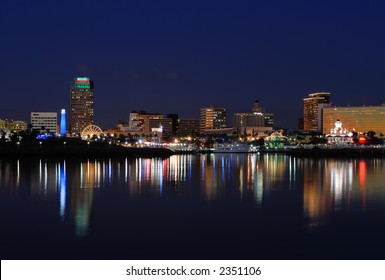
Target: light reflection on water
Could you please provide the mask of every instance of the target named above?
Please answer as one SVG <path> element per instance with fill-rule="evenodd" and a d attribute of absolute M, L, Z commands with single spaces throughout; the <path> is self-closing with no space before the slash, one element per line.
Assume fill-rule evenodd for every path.
<path fill-rule="evenodd" d="M 126 193 L 129 199 L 146 195 L 162 198 L 171 192 L 183 195 L 198 195 L 199 199 L 209 202 L 219 200 L 252 201 L 256 209 L 262 209 L 266 206 L 279 208 L 284 207 L 297 206 L 298 202 L 287 196 L 287 203 L 283 204 L 275 198 L 274 193 L 289 194 L 293 192 L 300 194 L 304 218 L 308 220 L 307 227 L 313 229 L 330 223 L 333 213 L 341 211 L 349 212 L 353 211 L 366 212 L 370 206 L 384 208 L 385 192 L 383 187 L 385 160 L 379 159 L 362 160 L 336 159 L 298 159 L 276 154 L 267 155 L 249 154 L 210 154 L 202 156 L 186 155 L 173 156 L 167 159 L 157 158 L 115 159 L 97 160 L 93 159 L 83 160 L 28 160 L 24 159 L 10 160 L 0 160 L 0 195 L 5 196 L 16 196 L 27 195 L 33 200 L 43 200 L 56 201 L 58 217 L 63 221 L 70 219 L 74 223 L 76 236 L 85 236 L 89 233 L 91 216 L 93 210 L 95 196 L 103 196 L 103 192 L 98 192 L 97 189 L 118 189 Z"/>
<path fill-rule="evenodd" d="M 304 159 L 306 160 L 300 160 L 300 168 L 303 170 L 304 176 L 303 192 L 304 210 L 305 215 L 310 218 L 310 227 L 314 227 L 324 225 L 329 223 L 333 212 L 345 211 L 346 212 L 365 212 L 367 209 L 367 202 L 369 199 L 374 208 L 379 207 L 384 208 L 385 204 L 385 189 L 383 186 L 385 161 L 380 159 L 365 160 L 361 159 L 353 160 L 345 160 L 323 159 L 316 161 Z"/>

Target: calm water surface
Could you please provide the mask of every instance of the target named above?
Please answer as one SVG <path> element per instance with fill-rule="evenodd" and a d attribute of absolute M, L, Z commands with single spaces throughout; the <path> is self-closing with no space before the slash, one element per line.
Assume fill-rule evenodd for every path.
<path fill-rule="evenodd" d="M 167 159 L 156 158 L 114 159 L 0 159 L 0 255 L 2 259 L 385 259 L 385 159 L 300 159 L 282 155 L 217 154 L 200 156 L 190 155 L 173 156 Z"/>

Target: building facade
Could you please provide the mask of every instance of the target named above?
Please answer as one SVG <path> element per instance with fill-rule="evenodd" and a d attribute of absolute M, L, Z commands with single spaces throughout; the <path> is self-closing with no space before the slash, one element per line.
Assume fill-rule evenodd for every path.
<path fill-rule="evenodd" d="M 199 133 L 200 125 L 200 120 L 198 119 L 179 119 L 178 128 L 178 135 L 190 135 L 194 134 Z"/>
<path fill-rule="evenodd" d="M 55 112 L 31 112 L 31 121 L 32 129 L 36 131 L 43 132 L 52 133 L 56 133 L 58 132 L 57 113 Z"/>
<path fill-rule="evenodd" d="M 0 120 L 0 131 L 6 129 L 6 121 L 1 119 Z"/>
<path fill-rule="evenodd" d="M 28 129 L 28 125 L 27 122 L 19 120 L 13 121 L 15 120 L 9 120 L 7 119 L 3 121 L 5 122 L 0 121 L 0 125 L 2 130 L 6 130 L 10 132 L 18 132 L 25 131 Z"/>
<path fill-rule="evenodd" d="M 264 112 L 258 100 L 255 100 L 252 108 L 252 112 L 239 113 L 235 113 L 233 117 L 233 127 L 239 131 L 242 130 L 242 131 L 246 128 L 257 128 L 261 128 L 266 127 L 265 131 L 274 126 L 274 113 L 268 113 Z"/>
<path fill-rule="evenodd" d="M 157 119 L 149 119 L 149 126 L 152 134 L 157 131 L 162 133 L 162 137 L 166 137 L 172 135 L 173 133 L 173 120 L 170 118 L 161 118 Z"/>
<path fill-rule="evenodd" d="M 150 120 L 155 119 L 163 119 L 163 114 L 157 113 L 148 113 L 144 111 L 141 111 L 137 112 L 135 111 L 130 113 L 129 118 L 129 127 L 131 131 L 141 133 L 146 135 L 150 135 L 152 131 L 150 125 Z"/>
<path fill-rule="evenodd" d="M 202 108 L 200 112 L 200 131 L 203 132 L 206 130 L 221 129 L 227 128 L 226 127 L 226 116 L 227 112 L 226 108 L 211 106 L 212 107 Z"/>
<path fill-rule="evenodd" d="M 274 127 L 274 113 L 263 113 L 264 119 L 264 126 L 267 127 Z"/>
<path fill-rule="evenodd" d="M 385 135 L 385 103 L 381 106 L 372 106 L 350 107 L 332 107 L 323 109 L 323 133 L 328 134 L 335 127 L 335 123 L 338 119 L 343 123 L 345 128 L 351 132 L 361 133 L 365 133 L 369 131 L 375 131 L 377 136 Z"/>
<path fill-rule="evenodd" d="M 71 133 L 80 134 L 83 130 L 83 129 L 89 125 L 94 124 L 94 82 L 86 77 L 80 77 L 74 79 L 71 83 L 71 90 L 70 113 L 70 129 Z"/>
<path fill-rule="evenodd" d="M 233 124 L 234 128 L 251 127 L 263 127 L 265 123 L 265 119 L 262 113 L 234 113 L 233 120 Z"/>
<path fill-rule="evenodd" d="M 28 125 L 27 122 L 19 120 L 16 120 L 9 124 L 9 129 L 12 131 L 17 132 L 26 131 L 28 129 Z"/>
<path fill-rule="evenodd" d="M 330 93 L 328 92 L 321 92 L 319 93 L 311 93 L 308 97 L 303 99 L 304 105 L 304 111 L 303 115 L 304 125 L 304 130 L 309 130 L 322 131 L 322 123 L 323 125 L 322 117 L 322 113 L 323 109 L 331 106 Z"/>

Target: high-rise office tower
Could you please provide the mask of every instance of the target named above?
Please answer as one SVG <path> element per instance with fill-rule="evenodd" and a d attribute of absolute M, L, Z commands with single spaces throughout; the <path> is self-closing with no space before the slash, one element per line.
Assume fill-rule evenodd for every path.
<path fill-rule="evenodd" d="M 222 129 L 226 128 L 226 108 L 211 106 L 212 107 L 202 108 L 200 112 L 200 129 L 201 131 L 214 129 Z"/>
<path fill-rule="evenodd" d="M 321 92 L 319 93 L 311 93 L 308 97 L 303 99 L 304 105 L 304 130 L 313 130 L 322 131 L 322 112 L 323 108 L 331 106 L 330 93 L 326 92 Z"/>
<path fill-rule="evenodd" d="M 70 127 L 71 133 L 78 134 L 82 132 L 85 127 L 94 123 L 94 82 L 86 77 L 79 77 L 74 79 L 71 83 L 70 122 Z"/>

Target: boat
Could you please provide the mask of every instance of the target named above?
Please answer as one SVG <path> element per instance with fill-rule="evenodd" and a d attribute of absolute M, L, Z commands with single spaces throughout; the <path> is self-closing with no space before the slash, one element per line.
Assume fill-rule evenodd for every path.
<path fill-rule="evenodd" d="M 213 150 L 214 153 L 245 153 L 258 152 L 258 148 L 252 145 L 248 145 L 247 143 L 241 142 L 235 142 L 233 143 L 228 143 L 218 144 L 214 145 Z"/>

